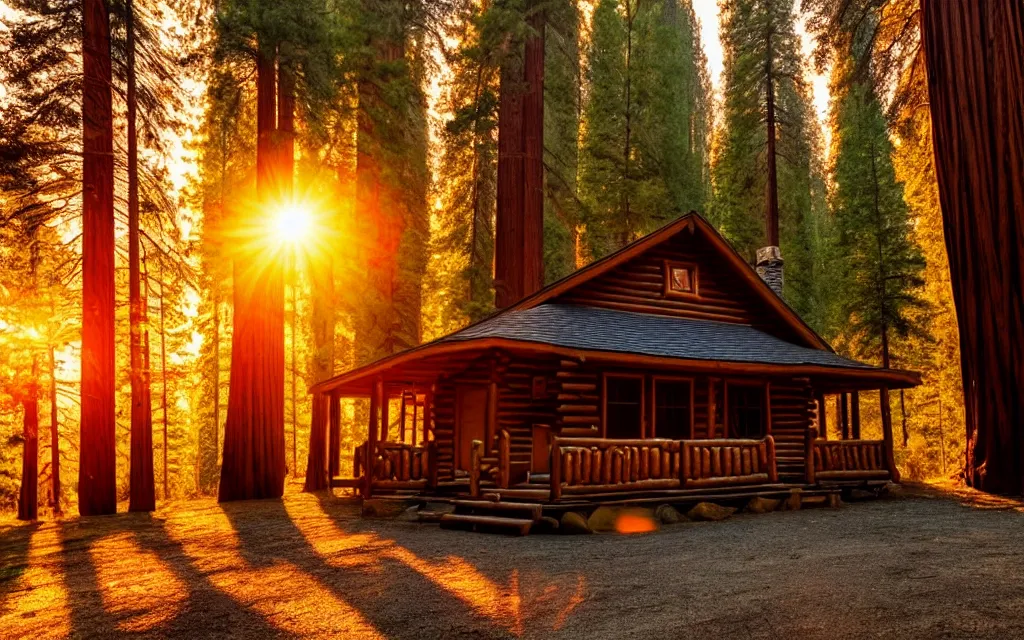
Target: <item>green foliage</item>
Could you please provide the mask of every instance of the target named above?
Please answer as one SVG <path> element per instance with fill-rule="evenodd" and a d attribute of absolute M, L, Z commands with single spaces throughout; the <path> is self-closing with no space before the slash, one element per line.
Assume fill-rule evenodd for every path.
<path fill-rule="evenodd" d="M 583 113 L 584 128 L 580 164 L 580 188 L 590 252 L 598 258 L 692 209 L 703 209 L 707 194 L 707 134 L 710 118 L 708 81 L 692 8 L 675 0 L 660 2 L 600 0 L 594 8 L 591 39 L 587 57 L 587 93 Z"/>
<path fill-rule="evenodd" d="M 722 126 L 718 134 L 716 160 L 713 169 L 715 199 L 710 217 L 741 254 L 753 263 L 756 250 L 766 244 L 765 220 L 767 180 L 767 129 L 766 125 L 767 89 L 771 80 L 777 121 L 777 148 L 780 243 L 785 266 L 785 298 L 798 313 L 809 317 L 816 304 L 814 264 L 815 216 L 822 212 L 812 206 L 816 169 L 812 130 L 816 125 L 813 119 L 791 4 L 780 0 L 729 0 L 722 3 L 721 38 L 724 51 L 724 98 Z"/>

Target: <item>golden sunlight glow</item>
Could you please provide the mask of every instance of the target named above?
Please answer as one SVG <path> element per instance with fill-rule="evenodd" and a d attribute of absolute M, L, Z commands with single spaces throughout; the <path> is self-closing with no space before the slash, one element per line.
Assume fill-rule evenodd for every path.
<path fill-rule="evenodd" d="M 289 244 L 299 244 L 305 241 L 310 237 L 313 230 L 313 216 L 309 208 L 299 203 L 289 203 L 277 209 L 273 219 L 272 232 L 277 241 Z"/>

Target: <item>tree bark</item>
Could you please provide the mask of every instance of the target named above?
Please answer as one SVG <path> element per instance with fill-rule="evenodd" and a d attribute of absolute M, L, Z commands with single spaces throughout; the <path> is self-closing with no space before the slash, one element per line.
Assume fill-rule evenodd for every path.
<path fill-rule="evenodd" d="M 56 376 L 55 352 L 52 344 L 48 347 L 49 359 L 50 383 L 49 393 L 50 409 L 51 486 L 54 514 L 62 514 L 62 508 L 61 503 L 60 454 Z"/>
<path fill-rule="evenodd" d="M 134 41 L 134 17 L 132 0 L 126 1 L 127 58 L 127 171 L 128 175 L 129 281 L 131 412 L 130 487 L 129 511 L 154 511 L 155 505 L 152 435 L 152 424 L 148 386 L 143 372 L 142 339 L 146 318 L 141 296 L 139 243 L 140 239 L 139 213 L 136 85 Z M 165 496 L 166 500 L 166 473 L 165 469 Z"/>
<path fill-rule="evenodd" d="M 284 315 L 283 266 L 277 256 L 267 257 L 265 249 L 265 210 L 252 213 L 242 226 L 251 231 L 251 236 L 240 243 L 233 261 L 234 302 L 231 376 L 224 442 L 219 501 L 279 497 L 283 494 L 286 468 L 284 436 Z M 261 41 L 257 58 L 257 201 L 264 210 L 271 201 L 275 153 L 274 144 L 276 109 L 275 49 Z"/>
<path fill-rule="evenodd" d="M 1024 55 L 1024 6 L 1017 0 L 989 0 L 985 2 L 949 2 L 945 0 L 921 0 L 922 34 L 928 82 L 937 179 L 959 331 L 967 436 L 966 480 L 973 488 L 1001 494 L 1021 494 L 1024 490 L 1024 393 L 1024 280 Z"/>
<path fill-rule="evenodd" d="M 285 202 L 291 202 L 294 196 L 294 134 L 295 80 L 290 61 L 286 53 L 292 49 L 283 43 L 279 48 L 281 55 L 278 65 L 278 94 L 277 117 L 279 163 L 277 169 L 280 197 Z M 292 269 L 291 274 L 291 376 L 292 469 L 294 478 L 298 476 L 297 463 L 297 430 L 296 381 L 297 371 L 296 354 L 297 302 L 296 287 L 298 276 L 298 264 L 296 255 L 293 250 L 291 258 Z"/>
<path fill-rule="evenodd" d="M 36 382 L 38 371 L 38 365 L 34 360 L 32 368 L 32 378 L 20 393 L 20 402 L 23 408 L 23 438 L 24 436 L 22 475 L 18 506 L 18 520 L 32 521 L 38 519 L 38 390 Z"/>
<path fill-rule="evenodd" d="M 113 149 L 113 132 L 109 12 L 105 0 L 83 0 L 83 197 L 82 270 L 83 294 L 79 487 L 79 511 L 82 516 L 116 513 L 115 381 L 114 314 L 115 307 Z"/>
<path fill-rule="evenodd" d="M 523 149 L 524 153 L 523 206 L 523 226 L 521 288 L 519 298 L 526 297 L 543 288 L 544 276 L 543 252 L 544 238 L 544 163 L 544 84 L 545 62 L 545 13 L 541 11 L 539 2 L 533 2 L 532 13 L 526 19 L 531 31 L 526 40 L 524 55 L 524 70 L 525 92 L 523 99 Z"/>
<path fill-rule="evenodd" d="M 773 50 L 772 41 L 773 35 L 772 26 L 769 25 L 766 39 L 767 43 L 765 70 L 766 74 L 766 112 L 767 134 L 767 174 L 766 237 L 768 246 L 779 246 L 779 226 L 778 193 L 775 102 L 773 75 Z"/>

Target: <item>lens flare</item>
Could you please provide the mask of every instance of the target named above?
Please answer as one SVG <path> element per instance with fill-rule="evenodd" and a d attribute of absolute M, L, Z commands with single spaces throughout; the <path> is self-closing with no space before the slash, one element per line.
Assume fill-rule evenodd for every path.
<path fill-rule="evenodd" d="M 313 225 L 312 214 L 308 208 L 295 203 L 282 206 L 278 209 L 273 219 L 272 231 L 278 241 L 290 244 L 300 244 L 309 238 Z"/>

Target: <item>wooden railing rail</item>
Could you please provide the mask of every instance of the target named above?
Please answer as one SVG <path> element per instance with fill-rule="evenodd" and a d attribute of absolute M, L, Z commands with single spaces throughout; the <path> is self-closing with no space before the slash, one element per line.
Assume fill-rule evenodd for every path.
<path fill-rule="evenodd" d="M 817 437 L 817 431 L 811 427 L 807 433 L 805 481 L 810 485 L 823 480 L 887 480 L 893 477 L 890 460 L 886 453 L 885 441 L 881 440 L 826 440 Z"/>
<path fill-rule="evenodd" d="M 777 483 L 778 479 L 774 439 L 769 435 L 762 439 L 727 439 L 681 440 L 682 456 L 682 488 L 697 488 L 752 484 Z"/>
<path fill-rule="evenodd" d="M 636 490 L 671 489 L 679 487 L 679 441 L 659 439 L 627 440 L 596 438 L 554 438 L 551 447 L 550 482 L 550 498 L 557 501 L 563 493 L 587 493 Z"/>

